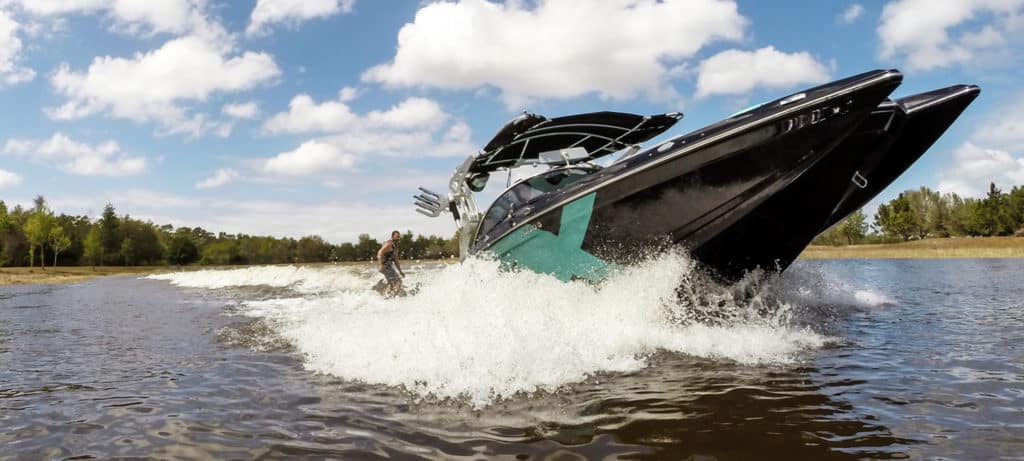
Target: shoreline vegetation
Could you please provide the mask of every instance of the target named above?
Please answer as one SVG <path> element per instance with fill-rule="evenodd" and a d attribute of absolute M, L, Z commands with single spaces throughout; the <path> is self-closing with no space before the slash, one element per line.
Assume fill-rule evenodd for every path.
<path fill-rule="evenodd" d="M 36 196 L 30 209 L 17 205 L 10 209 L 0 199 L 0 267 L 37 267 L 192 266 L 256 265 L 369 261 L 374 258 L 382 243 L 367 233 L 359 234 L 355 242 L 332 243 L 317 235 L 307 235 L 300 238 L 210 232 L 200 227 L 176 227 L 117 215 L 112 204 L 107 203 L 99 219 L 54 212 L 42 196 Z M 431 235 L 418 235 L 408 230 L 401 234 L 400 246 L 405 259 L 433 259 L 450 257 L 458 254 L 458 239 Z"/>
<path fill-rule="evenodd" d="M 849 245 L 845 246 L 811 245 L 800 255 L 800 259 L 958 259 L 991 258 L 1024 258 L 1024 237 L 975 237 L 971 238 L 933 238 L 895 243 Z M 17 285 L 36 285 L 78 283 L 100 277 L 115 276 L 139 276 L 180 271 L 225 270 L 256 266 L 252 265 L 218 265 L 212 266 L 198 265 L 176 266 L 167 265 L 145 266 L 68 266 L 48 267 L 44 270 L 37 267 L 0 267 L 0 286 Z M 372 262 L 338 262 L 334 263 L 299 263 L 290 265 L 316 267 L 335 266 L 372 265 Z M 452 259 L 425 259 L 424 261 L 452 262 Z"/>
<path fill-rule="evenodd" d="M 842 246 L 822 245 L 811 245 L 802 252 L 799 259 L 961 259 L 984 258 L 1024 258 L 1024 237 L 955 237 L 951 238 L 929 238 L 904 242 L 873 244 L 859 244 Z"/>
<path fill-rule="evenodd" d="M 42 196 L 36 196 L 30 209 L 17 205 L 11 209 L 0 199 L 0 285 L 78 282 L 101 276 L 145 274 L 175 270 L 192 270 L 271 265 L 361 264 L 374 259 L 381 244 L 369 234 L 359 234 L 355 242 L 332 243 L 315 234 L 299 238 L 216 233 L 197 227 L 174 227 L 117 215 L 109 202 L 98 219 L 54 212 Z M 961 197 L 952 193 L 943 194 L 925 187 L 903 191 L 898 197 L 879 206 L 871 225 L 863 210 L 856 210 L 820 234 L 799 257 L 808 259 L 1024 258 L 1024 186 L 1014 186 L 1005 193 L 992 182 L 984 198 Z M 448 237 L 416 235 L 409 229 L 401 237 L 402 258 L 407 261 L 449 259 L 459 254 L 458 234 Z"/>

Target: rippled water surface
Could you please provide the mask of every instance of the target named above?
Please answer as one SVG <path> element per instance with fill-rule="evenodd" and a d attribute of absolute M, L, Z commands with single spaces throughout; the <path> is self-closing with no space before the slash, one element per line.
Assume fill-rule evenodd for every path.
<path fill-rule="evenodd" d="M 148 457 L 189 459 L 371 458 L 485 459 L 836 459 L 885 458 L 1024 459 L 1024 260 L 858 261 L 802 261 L 780 278 L 754 279 L 726 288 L 702 280 L 684 257 L 670 255 L 619 275 L 601 286 L 566 284 L 535 274 L 502 272 L 489 260 L 445 267 L 421 267 L 409 276 L 421 288 L 416 296 L 386 301 L 369 289 L 376 278 L 363 268 L 262 268 L 176 274 L 146 279 L 115 277 L 75 285 L 0 287 L 0 459 Z"/>

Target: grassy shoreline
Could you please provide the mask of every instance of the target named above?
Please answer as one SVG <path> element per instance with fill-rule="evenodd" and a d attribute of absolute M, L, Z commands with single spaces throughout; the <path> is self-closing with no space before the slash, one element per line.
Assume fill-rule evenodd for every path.
<path fill-rule="evenodd" d="M 207 266 L 192 265 L 188 266 L 107 266 L 64 266 L 40 268 L 18 267 L 0 267 L 0 286 L 11 285 L 35 285 L 69 283 L 77 283 L 101 277 L 114 276 L 141 276 L 172 272 L 226 269 L 236 269 L 250 266 L 243 265 L 229 266 Z M 303 265 L 328 265 L 332 263 L 300 264 Z"/>
<path fill-rule="evenodd" d="M 870 244 L 847 246 L 810 246 L 800 255 L 800 259 L 944 259 L 967 258 L 1024 258 L 1024 237 L 982 237 L 978 238 L 963 238 L 929 239 L 889 244 Z M 139 276 L 166 272 L 240 268 L 245 266 L 140 266 L 134 267 L 112 266 L 85 267 L 69 266 L 60 266 L 56 268 L 0 267 L 0 286 L 13 285 L 29 285 L 83 282 L 98 277 L 132 275 Z M 362 262 L 347 262 L 340 265 L 371 264 Z M 331 263 L 303 264 L 314 266 L 333 265 Z"/>
<path fill-rule="evenodd" d="M 177 269 L 169 266 L 135 266 L 131 267 L 115 266 L 68 266 L 48 267 L 44 269 L 38 267 L 6 267 L 0 268 L 0 286 L 13 285 L 34 285 L 83 282 L 98 277 L 125 275 L 145 275 L 164 272 L 170 272 Z"/>
<path fill-rule="evenodd" d="M 173 272 L 211 270 L 239 269 L 249 267 L 267 265 L 211 265 L 165 266 L 98 266 L 94 267 L 86 266 L 59 266 L 55 268 L 49 266 L 44 269 L 38 267 L 0 267 L 0 286 L 15 285 L 37 285 L 71 283 L 78 283 L 100 277 L 115 276 L 141 276 Z M 360 261 L 355 262 L 347 261 L 334 263 L 328 262 L 316 263 L 274 264 L 280 266 L 299 266 L 310 267 L 333 266 L 362 266 L 370 267 L 375 263 Z M 402 261 L 406 264 L 424 262 L 452 262 L 452 259 L 435 260 L 423 259 L 425 260 Z"/>
<path fill-rule="evenodd" d="M 810 246 L 799 256 L 803 259 L 946 259 L 969 258 L 1024 258 L 1024 237 L 978 237 L 976 238 L 936 238 L 888 244 L 869 244 L 846 246 Z"/>

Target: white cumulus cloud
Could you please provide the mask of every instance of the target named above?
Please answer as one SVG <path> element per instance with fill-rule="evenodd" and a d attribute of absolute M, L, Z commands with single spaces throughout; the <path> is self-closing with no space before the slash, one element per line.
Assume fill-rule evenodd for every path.
<path fill-rule="evenodd" d="M 1024 101 L 1024 97 L 1019 97 L 994 110 L 994 115 L 980 122 L 970 139 L 954 150 L 952 161 L 940 174 L 939 189 L 945 192 L 955 192 L 961 195 L 972 196 L 982 196 L 988 189 L 989 184 L 993 182 L 1001 188 L 1008 189 L 1015 185 L 1024 185 L 1024 110 L 1021 105 Z"/>
<path fill-rule="evenodd" d="M 0 9 L 0 83 L 0 87 L 13 85 L 33 80 L 36 74 L 34 70 L 19 65 L 20 55 L 23 48 L 23 43 L 17 34 L 22 27 L 8 12 Z"/>
<path fill-rule="evenodd" d="M 37 17 L 57 17 L 70 14 L 86 14 L 103 13 L 113 21 L 115 30 L 136 34 L 149 34 L 162 33 L 181 34 L 206 31 L 220 27 L 207 18 L 205 11 L 207 0 L 26 0 L 13 0 L 24 12 Z"/>
<path fill-rule="evenodd" d="M 957 193 L 958 195 L 978 197 L 986 192 L 990 183 L 994 183 L 998 186 L 1007 189 L 1015 185 L 1024 185 L 1024 156 L 1012 154 L 1003 150 L 982 147 L 967 141 L 954 152 L 954 165 L 944 172 L 937 187 L 940 191 Z"/>
<path fill-rule="evenodd" d="M 841 21 L 847 24 L 851 24 L 857 21 L 864 12 L 864 8 L 861 4 L 854 3 L 844 10 L 840 17 Z"/>
<path fill-rule="evenodd" d="M 222 111 L 225 114 L 234 118 L 243 119 L 252 119 L 259 115 L 259 107 L 257 102 L 248 102 L 246 103 L 237 103 L 227 104 L 223 106 Z"/>
<path fill-rule="evenodd" d="M 339 92 L 339 100 L 346 103 L 355 100 L 359 96 L 360 90 L 355 87 L 347 86 L 342 88 Z"/>
<path fill-rule="evenodd" d="M 3 150 L 3 154 L 28 157 L 34 160 L 49 160 L 57 163 L 60 169 L 73 174 L 89 176 L 128 176 L 143 173 L 146 169 L 147 163 L 145 157 L 125 154 L 116 141 L 111 140 L 95 145 L 78 142 L 60 133 L 56 133 L 51 138 L 43 140 L 14 138 L 8 140 Z"/>
<path fill-rule="evenodd" d="M 326 142 L 322 140 L 311 140 L 301 144 L 298 148 L 291 151 L 285 152 L 267 160 L 264 166 L 264 171 L 290 176 L 303 176 L 326 170 L 341 170 L 350 168 L 355 162 L 356 158 L 354 154 L 345 151 L 334 143 Z"/>
<path fill-rule="evenodd" d="M 350 13 L 356 0 L 258 0 L 251 14 L 250 23 L 245 32 L 250 35 L 257 35 L 266 32 L 270 25 L 277 23 L 295 24 L 315 18 L 327 17 L 342 13 Z"/>
<path fill-rule="evenodd" d="M 1024 97 L 1020 97 L 1012 104 L 1003 107 L 996 111 L 999 115 L 988 119 L 980 125 L 973 137 L 977 141 L 1000 150 L 1013 151 L 1024 151 L 1024 108 L 1019 104 L 1024 104 Z"/>
<path fill-rule="evenodd" d="M 425 86 L 452 89 L 498 88 L 508 107 L 515 108 L 535 98 L 570 98 L 592 93 L 615 99 L 627 99 L 642 93 L 652 96 L 673 95 L 670 70 L 708 44 L 717 41 L 742 39 L 747 20 L 739 14 L 736 3 L 728 0 L 667 0 L 660 2 L 637 0 L 612 0 L 587 3 L 585 7 L 575 0 L 494 3 L 482 0 L 430 3 L 418 11 L 413 22 L 405 24 L 399 32 L 397 52 L 391 61 L 371 68 L 363 74 L 363 80 L 395 87 L 414 87 Z"/>
<path fill-rule="evenodd" d="M 353 96 L 347 88 L 340 91 L 337 100 L 317 102 L 307 95 L 298 95 L 290 102 L 288 111 L 273 115 L 264 123 L 263 130 L 270 134 L 293 134 L 314 133 L 322 136 L 304 142 L 296 148 L 267 159 L 263 165 L 264 172 L 289 176 L 306 176 L 322 172 L 350 169 L 367 156 L 419 157 L 467 155 L 474 150 L 470 140 L 472 130 L 462 121 L 453 121 L 436 101 L 419 97 L 410 97 L 385 110 L 375 110 L 362 114 L 355 113 L 345 102 Z"/>
<path fill-rule="evenodd" d="M 223 135 L 225 125 L 210 121 L 204 114 L 192 114 L 185 104 L 205 101 L 211 94 L 239 92 L 272 82 L 281 73 L 270 54 L 254 52 L 230 53 L 229 48 L 206 37 L 191 35 L 170 40 L 157 49 L 146 53 L 139 53 L 129 58 L 106 56 L 95 58 L 87 70 L 77 71 L 63 63 L 49 79 L 56 93 L 66 98 L 64 104 L 45 110 L 52 119 L 69 120 L 99 114 L 141 122 L 157 122 L 167 134 L 182 133 L 198 136 L 211 130 Z"/>
<path fill-rule="evenodd" d="M 447 116 L 436 101 L 419 97 L 410 97 L 397 105 L 385 111 L 373 111 L 367 114 L 366 120 L 371 125 L 381 127 L 403 129 L 428 128 L 437 128 L 444 122 Z"/>
<path fill-rule="evenodd" d="M 781 52 L 772 47 L 766 47 L 753 51 L 729 50 L 721 52 L 703 61 L 699 67 L 696 97 L 701 98 L 717 94 L 740 94 L 748 92 L 757 87 L 780 89 L 788 88 L 798 84 L 819 83 L 829 80 L 829 73 L 826 67 L 806 52 L 789 53 Z"/>
<path fill-rule="evenodd" d="M 288 111 L 276 114 L 264 123 L 263 128 L 267 133 L 303 133 L 339 131 L 355 122 L 358 118 L 351 110 L 348 105 L 341 101 L 328 101 L 318 104 L 309 95 L 301 94 L 294 97 L 290 102 Z"/>
<path fill-rule="evenodd" d="M 231 169 L 218 169 L 208 178 L 196 183 L 195 187 L 198 189 L 206 189 L 219 187 L 227 184 L 237 179 L 239 175 L 238 171 Z"/>
<path fill-rule="evenodd" d="M 980 53 L 1007 48 L 1007 38 L 1020 36 L 1021 32 L 1019 17 L 1024 11 L 1024 0 L 957 0 L 943 1 L 921 0 L 895 0 L 885 5 L 877 31 L 881 44 L 880 54 L 883 59 L 902 59 L 910 70 L 929 70 L 969 62 Z"/>
<path fill-rule="evenodd" d="M 16 186 L 22 182 L 22 178 L 20 175 L 6 170 L 0 169 L 0 188 L 11 186 Z"/>

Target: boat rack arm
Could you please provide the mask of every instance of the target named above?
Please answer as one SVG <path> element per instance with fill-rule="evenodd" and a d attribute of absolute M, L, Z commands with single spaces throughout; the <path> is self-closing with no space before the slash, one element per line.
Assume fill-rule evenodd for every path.
<path fill-rule="evenodd" d="M 442 197 L 440 194 L 419 186 L 421 193 L 414 196 L 417 212 L 429 217 L 437 217 L 441 214 L 449 209 L 450 204 L 447 197 Z"/>
<path fill-rule="evenodd" d="M 449 192 L 446 197 L 436 192 L 420 187 L 420 194 L 414 195 L 415 203 L 417 212 L 429 217 L 437 217 L 446 212 L 451 212 L 459 232 L 460 258 L 464 259 L 468 254 L 469 248 L 481 222 L 481 216 L 467 182 L 469 170 L 478 156 L 474 154 L 469 156 L 460 167 L 455 170 L 449 182 Z"/>

